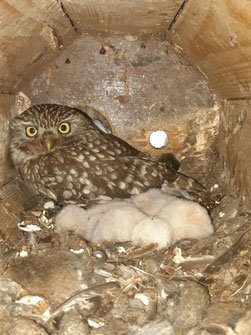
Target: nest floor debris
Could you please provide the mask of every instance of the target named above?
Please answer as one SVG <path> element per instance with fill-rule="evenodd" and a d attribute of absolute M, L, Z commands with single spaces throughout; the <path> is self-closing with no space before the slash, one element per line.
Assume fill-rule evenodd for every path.
<path fill-rule="evenodd" d="M 19 226 L 23 236 L 11 244 L 1 240 L 1 255 L 0 298 L 1 304 L 0 329 L 3 334 L 69 334 L 178 334 L 235 334 L 242 335 L 247 334 L 251 324 L 250 275 L 250 252 L 251 248 L 250 213 L 240 206 L 237 198 L 232 195 L 223 193 L 217 188 L 213 188 L 204 203 L 210 210 L 215 229 L 214 234 L 201 240 L 186 240 L 176 243 L 172 248 L 156 250 L 153 244 L 139 247 L 126 243 L 107 242 L 95 244 L 90 244 L 73 234 L 56 234 L 52 228 L 55 215 L 60 208 L 48 202 L 22 214 L 23 221 Z"/>

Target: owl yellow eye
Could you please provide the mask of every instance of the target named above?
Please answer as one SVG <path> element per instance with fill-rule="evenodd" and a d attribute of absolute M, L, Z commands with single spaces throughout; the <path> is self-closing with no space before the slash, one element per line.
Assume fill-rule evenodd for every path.
<path fill-rule="evenodd" d="M 33 137 L 37 134 L 37 130 L 36 128 L 32 126 L 28 126 L 27 128 L 26 126 L 26 135 L 29 137 Z"/>
<path fill-rule="evenodd" d="M 63 134 L 67 134 L 71 132 L 69 131 L 71 131 L 70 124 L 66 122 L 63 122 L 63 124 L 62 122 L 58 128 L 59 132 Z"/>

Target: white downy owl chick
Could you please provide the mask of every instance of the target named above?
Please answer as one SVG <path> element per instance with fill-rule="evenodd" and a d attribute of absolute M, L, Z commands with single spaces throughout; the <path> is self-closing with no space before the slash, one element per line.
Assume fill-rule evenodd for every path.
<path fill-rule="evenodd" d="M 211 221 L 211 219 L 205 208 L 198 203 L 188 200 L 182 199 L 166 194 L 158 189 L 153 189 L 136 196 L 132 197 L 133 203 L 143 212 L 149 215 L 152 215 L 168 223 L 172 229 L 173 235 L 172 244 L 179 240 L 191 238 L 192 239 L 198 239 L 206 237 L 212 234 L 214 230 Z"/>
<path fill-rule="evenodd" d="M 169 203 L 171 204 L 173 200 L 174 201 L 179 198 L 174 196 L 167 194 L 163 192 L 158 189 L 152 189 L 148 191 L 135 196 L 131 197 L 130 201 L 139 209 L 144 213 L 150 216 L 154 216 L 158 214 L 161 209 Z"/>
<path fill-rule="evenodd" d="M 162 248 L 170 245 L 172 238 L 172 231 L 170 225 L 164 221 L 157 218 L 148 216 L 135 207 L 135 205 L 126 200 L 122 201 L 112 201 L 108 203 L 96 205 L 86 210 L 74 205 L 69 205 L 63 208 L 56 217 L 55 222 L 55 232 L 60 233 L 70 231 L 84 238 L 90 242 L 95 243 L 106 240 L 112 240 L 120 242 L 129 241 L 133 244 L 138 245 L 143 245 L 151 243 L 156 243 L 156 248 Z"/>
<path fill-rule="evenodd" d="M 57 215 L 55 219 L 55 231 L 58 233 L 72 232 L 73 233 L 80 236 L 86 236 L 86 240 L 90 234 L 88 227 L 85 224 L 88 219 L 87 213 L 86 212 L 83 208 L 79 207 L 76 205 L 68 205 L 62 209 Z"/>
<path fill-rule="evenodd" d="M 162 248 L 170 245 L 181 239 L 192 238 L 198 239 L 208 236 L 213 233 L 213 228 L 210 217 L 205 209 L 197 203 L 168 195 L 161 191 L 156 189 L 152 189 L 145 193 L 136 196 L 129 200 L 114 201 L 104 204 L 95 205 L 89 209 L 85 210 L 74 205 L 70 205 L 66 207 L 56 216 L 55 227 L 56 232 L 72 231 L 91 242 L 97 242 L 107 240 L 113 240 L 121 242 L 130 240 L 132 244 L 141 245 L 152 243 L 156 243 L 158 248 Z"/>
<path fill-rule="evenodd" d="M 106 213 L 112 208 L 114 209 L 118 207 L 122 208 L 128 205 L 126 201 L 113 201 L 105 204 L 96 205 L 86 210 L 76 205 L 68 205 L 61 210 L 56 217 L 55 222 L 55 230 L 57 233 L 68 232 L 72 232 L 80 236 L 84 237 L 88 240 L 92 241 L 93 236 L 95 228 L 98 226 L 99 222 L 103 222 L 103 219 Z"/>
<path fill-rule="evenodd" d="M 169 223 L 172 228 L 173 234 L 173 238 L 172 243 L 176 242 L 183 239 L 200 239 L 211 235 L 214 231 L 210 216 L 208 214 L 206 209 L 199 204 L 195 202 L 177 198 L 175 200 L 169 203 L 169 202 L 163 207 L 157 215 L 158 218 L 163 219 L 167 218 Z"/>
<path fill-rule="evenodd" d="M 117 210 L 120 209 L 120 211 L 125 212 L 128 205 L 127 201 L 114 200 L 107 203 L 95 205 L 90 208 L 86 210 L 82 209 L 85 213 L 84 218 L 83 228 L 83 232 L 82 236 L 86 239 L 91 242 L 97 242 L 103 240 L 115 239 L 115 237 L 112 237 L 111 234 L 112 229 L 108 227 L 112 226 L 110 225 L 114 226 L 117 221 L 119 221 L 119 217 L 116 213 Z M 128 217 L 127 223 L 128 224 L 124 226 L 129 228 L 129 225 L 133 223 L 130 222 L 131 217 Z M 115 211 L 112 215 L 111 211 Z M 106 236 L 108 233 L 108 239 Z M 134 210 L 138 212 L 137 209 Z"/>
<path fill-rule="evenodd" d="M 116 201 L 115 203 L 111 202 L 109 207 L 105 213 L 100 219 L 93 231 L 91 239 L 92 242 L 96 242 L 104 240 L 113 240 L 121 242 L 126 241 L 131 241 L 136 244 L 132 236 L 132 232 L 137 223 L 145 219 L 146 215 L 138 210 L 136 207 L 128 203 L 126 205 L 122 205 L 119 208 Z"/>
<path fill-rule="evenodd" d="M 172 231 L 169 224 L 162 220 L 156 217 L 151 217 L 145 214 L 135 207 L 133 203 L 129 203 L 126 199 L 125 201 L 113 201 L 106 205 L 106 211 L 96 224 L 90 239 L 93 242 L 98 242 L 104 240 L 113 240 L 121 242 L 126 241 L 131 241 L 132 244 L 141 245 L 145 245 L 151 243 L 155 243 L 159 249 L 170 245 L 172 238 Z M 88 216 L 90 215 L 89 209 L 87 210 Z"/>
<path fill-rule="evenodd" d="M 156 244 L 156 249 L 159 249 L 169 247 L 172 243 L 173 237 L 173 233 L 170 225 L 166 222 L 156 217 L 147 216 L 133 227 L 131 234 L 131 240 L 134 244 L 139 245 L 146 245 L 152 243 Z"/>

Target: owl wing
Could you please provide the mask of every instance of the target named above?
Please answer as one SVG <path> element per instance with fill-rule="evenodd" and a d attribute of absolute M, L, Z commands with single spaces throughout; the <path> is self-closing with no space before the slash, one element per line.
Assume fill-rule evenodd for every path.
<path fill-rule="evenodd" d="M 200 191 L 204 190 L 204 186 L 194 179 L 175 170 L 169 163 L 167 164 L 149 158 L 130 156 L 125 157 L 116 157 L 112 163 L 106 160 L 99 164 L 98 168 L 102 168 L 103 172 L 102 177 L 105 180 L 107 188 L 106 195 L 113 197 L 117 197 L 121 198 L 126 197 L 146 191 L 150 188 L 159 188 L 163 185 L 174 188 L 191 191 Z"/>
<path fill-rule="evenodd" d="M 48 175 L 44 177 L 44 181 L 50 191 L 57 195 L 59 201 L 64 202 L 83 202 L 87 199 L 92 201 L 101 196 L 107 196 L 113 198 L 127 198 L 133 195 L 146 191 L 150 188 L 159 188 L 164 184 L 174 188 L 189 190 L 194 188 L 201 189 L 201 185 L 192 179 L 179 173 L 170 167 L 161 162 L 146 158 L 131 156 L 118 156 L 110 155 L 106 152 L 102 153 L 102 151 L 96 152 L 95 148 L 92 150 L 82 150 L 80 155 L 75 155 L 73 150 L 69 151 L 63 161 L 54 162 L 51 166 L 52 169 Z M 54 182 L 55 176 L 57 183 Z"/>
<path fill-rule="evenodd" d="M 148 153 L 142 152 L 133 147 L 122 139 L 112 134 L 106 134 L 106 136 L 105 136 L 108 140 L 109 144 L 110 142 L 113 148 L 114 146 L 119 149 L 120 149 L 121 153 L 119 153 L 119 155 L 124 156 L 135 156 L 145 158 L 150 158 L 150 156 Z"/>
<path fill-rule="evenodd" d="M 137 150 L 128 145 L 121 146 L 121 141 L 116 136 L 112 142 L 110 137 L 94 138 L 90 136 L 88 141 L 87 137 L 83 140 L 76 140 L 69 145 L 51 151 L 39 157 L 39 162 L 32 160 L 28 161 L 25 170 L 26 183 L 30 185 L 37 193 L 46 195 L 60 202 L 67 203 L 79 203 L 96 199 L 101 196 L 107 196 L 113 198 L 127 198 L 133 195 L 138 194 L 152 188 L 160 188 L 164 183 L 173 188 L 190 189 L 197 185 L 194 180 L 177 172 L 173 167 L 168 164 L 146 157 L 141 157 Z M 131 150 L 134 155 L 127 155 Z"/>

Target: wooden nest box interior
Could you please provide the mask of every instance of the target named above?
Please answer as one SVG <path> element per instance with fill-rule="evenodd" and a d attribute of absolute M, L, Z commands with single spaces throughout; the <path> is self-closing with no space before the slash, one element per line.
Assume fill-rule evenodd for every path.
<path fill-rule="evenodd" d="M 250 26 L 251 8 L 248 0 L 241 1 L 160 0 L 154 1 L 148 0 L 130 1 L 108 0 L 68 1 L 64 0 L 20 1 L 5 0 L 0 3 L 1 26 L 0 35 L 0 94 L 1 142 L 0 179 L 4 182 L 9 172 L 6 163 L 6 154 L 8 142 L 8 120 L 32 105 L 43 103 L 54 103 L 80 107 L 86 104 L 91 105 L 104 115 L 112 127 L 114 133 L 141 150 L 156 156 L 164 152 L 172 152 L 181 160 L 182 170 L 212 186 L 213 180 L 232 188 L 247 205 L 251 199 L 250 140 L 250 99 L 251 95 L 250 66 L 251 53 L 250 49 L 251 33 Z M 151 134 L 159 129 L 168 134 L 164 145 L 151 144 L 149 140 Z"/>
<path fill-rule="evenodd" d="M 250 327 L 250 267 L 251 145 L 251 0 L 20 0 L 1 0 L 0 5 L 0 180 L 0 254 L 4 255 L 15 247 L 18 253 L 36 251 L 33 264 L 35 269 L 42 250 L 49 250 L 48 264 L 53 254 L 50 248 L 58 247 L 54 239 L 55 231 L 35 238 L 17 228 L 25 212 L 26 193 L 13 177 L 13 168 L 9 158 L 9 120 L 20 114 L 31 106 L 39 104 L 60 104 L 81 109 L 87 105 L 93 107 L 96 114 L 91 116 L 110 128 L 112 132 L 139 150 L 147 153 L 155 158 L 166 153 L 172 153 L 180 162 L 181 172 L 201 182 L 208 192 L 204 199 L 197 198 L 210 212 L 215 231 L 205 248 L 201 241 L 186 248 L 186 257 L 201 256 L 206 249 L 206 257 L 195 262 L 198 267 L 209 260 L 214 263 L 206 275 L 194 277 L 189 285 L 198 285 L 206 296 L 204 314 L 210 319 L 209 299 L 216 308 L 211 316 L 213 329 L 221 334 L 228 332 L 223 326 L 232 324 L 228 315 L 243 313 L 249 309 L 249 331 Z M 51 264 L 58 269 L 63 254 L 67 266 L 62 276 L 60 270 L 52 272 L 52 282 L 56 283 L 49 293 L 53 296 L 57 286 L 57 278 L 71 273 L 71 256 L 64 256 L 70 248 L 65 251 L 60 250 Z M 171 261 L 160 269 L 160 274 L 175 276 L 178 265 L 174 263 L 169 249 L 164 255 Z M 183 307 L 175 314 L 176 330 L 180 335 L 187 318 L 177 323 L 183 311 Z M 35 280 L 30 282 L 27 274 L 27 287 L 12 276 L 11 279 L 26 288 L 40 282 Z M 183 284 L 187 285 L 186 279 L 193 274 L 190 270 L 177 286 L 180 291 Z M 225 311 L 222 302 L 228 302 L 228 314 L 218 318 L 218 312 Z M 4 265 L 0 262 L 1 271 L 7 268 L 10 275 L 13 268 Z M 131 317 L 122 324 L 123 328 L 126 323 L 138 318 L 131 312 Z M 154 331 L 137 333 L 133 331 L 129 334 L 158 334 Z M 230 267 L 223 271 L 227 275 L 222 279 L 221 266 Z M 198 290 L 190 296 L 202 299 Z M 239 296 L 243 287 L 247 288 L 245 296 Z M 126 332 L 109 332 L 103 334 L 127 334 Z M 199 282 L 201 277 L 211 279 L 203 283 Z M 3 334 L 16 333 L 11 327 L 10 332 L 3 330 Z M 34 220 L 38 220 L 37 212 L 33 211 Z M 101 334 L 97 328 L 90 334 Z M 59 305 L 68 297 L 66 293 L 62 298 Z M 184 300 L 184 309 L 191 303 Z M 198 333 L 187 331 L 184 326 L 184 334 Z M 60 334 L 52 329 L 48 334 Z M 251 334 L 235 331 L 237 335 Z M 148 308 L 141 298 L 143 308 Z M 0 329 L 5 317 L 3 312 Z M 192 261 L 187 266 L 191 271 Z M 28 309 L 23 314 L 31 314 Z M 45 274 L 41 282 L 46 280 Z"/>
<path fill-rule="evenodd" d="M 250 25 L 251 9 L 248 0 L 239 1 L 161 0 L 153 1 L 149 0 L 129 1 L 109 0 L 68 1 L 64 0 L 20 1 L 5 0 L 0 3 L 1 26 L 0 33 L 0 97 L 1 137 L 0 179 L 3 183 L 10 175 L 7 156 L 8 146 L 8 120 L 34 104 L 53 103 L 77 107 L 91 105 L 108 121 L 114 133 L 139 149 L 155 156 L 168 152 L 174 153 L 181 162 L 182 171 L 198 179 L 210 188 L 216 183 L 235 192 L 244 204 L 249 204 L 251 199 L 250 141 L 251 135 L 250 99 L 251 95 L 250 67 L 251 51 L 250 47 L 251 35 Z M 163 143 L 151 143 L 150 136 L 158 130 L 163 131 L 165 138 Z"/>

